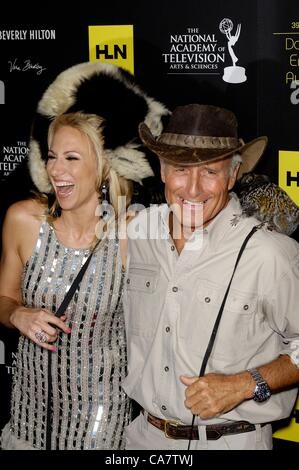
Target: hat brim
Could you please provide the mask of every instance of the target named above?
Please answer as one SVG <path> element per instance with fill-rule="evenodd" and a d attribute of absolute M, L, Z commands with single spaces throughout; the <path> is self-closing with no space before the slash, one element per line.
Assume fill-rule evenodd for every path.
<path fill-rule="evenodd" d="M 191 166 L 202 165 L 206 163 L 221 160 L 229 157 L 238 152 L 242 157 L 243 161 L 238 174 L 238 179 L 242 177 L 243 174 L 251 171 L 254 169 L 262 155 L 266 147 L 268 140 L 266 136 L 259 137 L 245 144 L 240 141 L 240 145 L 233 148 L 220 149 L 194 148 L 171 145 L 160 142 L 153 135 L 148 127 L 144 122 L 139 125 L 139 134 L 142 141 L 149 149 L 165 161 L 171 164 L 183 166 Z"/>

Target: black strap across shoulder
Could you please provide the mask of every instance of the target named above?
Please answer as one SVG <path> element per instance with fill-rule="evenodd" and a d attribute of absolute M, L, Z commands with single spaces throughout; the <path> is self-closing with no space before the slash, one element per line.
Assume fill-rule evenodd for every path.
<path fill-rule="evenodd" d="M 54 315 L 59 318 L 63 315 L 69 304 L 81 281 L 86 271 L 95 250 L 99 243 L 99 240 L 92 250 L 87 259 L 79 271 L 76 277 L 71 285 L 62 302 Z M 48 389 L 47 396 L 46 419 L 46 450 L 51 450 L 51 432 L 52 428 L 51 417 L 51 408 L 52 386 L 52 377 L 51 373 L 52 363 L 52 356 L 53 352 L 49 350 L 48 353 Z"/>
<path fill-rule="evenodd" d="M 199 377 L 203 376 L 205 372 L 206 366 L 209 358 L 212 351 L 218 329 L 223 312 L 224 308 L 228 295 L 234 275 L 244 250 L 249 240 L 252 236 L 260 227 L 260 225 L 254 226 L 250 233 L 246 237 L 241 247 L 237 257 L 231 278 L 227 288 L 220 308 L 216 319 L 214 325 L 210 338 L 204 357 L 199 374 Z"/>
<path fill-rule="evenodd" d="M 78 273 L 71 286 L 65 296 L 62 302 L 57 310 L 55 314 L 55 316 L 60 318 L 64 313 L 70 302 L 80 283 L 84 275 L 92 257 L 94 252 L 95 248 L 94 248 L 85 262 Z"/>
<path fill-rule="evenodd" d="M 205 353 L 199 373 L 199 377 L 204 376 L 207 364 L 213 348 L 216 336 L 222 316 L 224 308 L 233 279 L 238 265 L 241 257 L 249 240 L 258 229 L 261 228 L 262 224 L 253 227 L 244 240 L 238 254 L 231 277 L 220 307 L 219 311 L 217 315 L 211 335 Z M 193 429 L 195 417 L 193 414 L 192 424 L 191 425 L 191 429 Z M 188 449 L 189 451 L 190 447 L 191 440 L 189 440 Z"/>

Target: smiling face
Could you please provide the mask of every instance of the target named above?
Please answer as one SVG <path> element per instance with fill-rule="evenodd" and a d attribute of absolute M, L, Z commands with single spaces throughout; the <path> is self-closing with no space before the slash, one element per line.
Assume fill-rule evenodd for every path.
<path fill-rule="evenodd" d="M 239 163 L 230 175 L 231 159 L 225 159 L 215 162 L 208 163 L 204 165 L 185 167 L 172 165 L 161 161 L 161 175 L 162 179 L 165 184 L 165 195 L 168 205 L 171 206 L 173 213 L 173 227 L 176 223 L 185 231 L 193 231 L 197 228 L 206 227 L 227 204 L 229 199 L 229 191 L 234 185 L 239 167 Z"/>
<path fill-rule="evenodd" d="M 72 210 L 84 207 L 88 204 L 95 207 L 98 203 L 98 194 L 96 190 L 98 168 L 96 155 L 93 147 L 87 136 L 82 133 L 77 129 L 70 126 L 64 126 L 58 128 L 54 134 L 49 147 L 47 166 L 48 175 L 55 191 L 56 196 L 61 209 L 66 210 Z"/>

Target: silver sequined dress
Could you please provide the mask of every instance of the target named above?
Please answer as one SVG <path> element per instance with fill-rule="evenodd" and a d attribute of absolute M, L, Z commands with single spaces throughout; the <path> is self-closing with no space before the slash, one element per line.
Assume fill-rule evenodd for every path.
<path fill-rule="evenodd" d="M 76 292 L 67 309 L 67 323 L 72 329 L 71 334 L 60 333 L 56 344 L 59 352 L 52 354 L 52 402 L 53 406 L 52 427 L 52 449 L 120 449 L 124 447 L 123 432 L 130 419 L 130 404 L 121 386 L 126 373 L 126 352 L 125 331 L 121 298 L 123 285 L 123 276 L 118 241 L 106 239 L 102 241 L 100 246 L 94 254 L 81 283 L 79 291 Z M 47 395 L 47 374 L 48 352 L 23 336 L 19 340 L 17 365 L 13 383 L 11 419 L 4 429 L 2 436 L 2 448 L 28 448 L 45 449 L 45 430 Z M 28 307 L 40 307 L 55 312 L 58 308 L 78 271 L 89 254 L 89 250 L 66 248 L 57 240 L 54 229 L 45 221 L 41 226 L 35 250 L 24 269 L 22 283 L 22 293 L 24 305 Z"/>

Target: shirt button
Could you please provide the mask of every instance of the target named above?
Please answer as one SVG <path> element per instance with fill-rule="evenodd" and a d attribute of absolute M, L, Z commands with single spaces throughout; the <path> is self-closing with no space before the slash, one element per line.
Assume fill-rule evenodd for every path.
<path fill-rule="evenodd" d="M 146 287 L 150 287 L 150 281 L 147 281 L 146 283 Z"/>
<path fill-rule="evenodd" d="M 130 284 L 130 279 L 128 277 L 127 282 L 127 284 Z"/>
<path fill-rule="evenodd" d="M 209 297 L 205 297 L 205 302 L 208 303 L 209 303 L 211 299 Z"/>
<path fill-rule="evenodd" d="M 164 369 L 165 372 L 168 372 L 169 371 L 169 367 L 167 366 L 165 366 Z"/>
<path fill-rule="evenodd" d="M 166 411 L 167 409 L 168 408 L 164 405 L 161 406 L 161 407 L 163 411 Z"/>
<path fill-rule="evenodd" d="M 172 289 L 173 292 L 177 292 L 178 291 L 178 287 L 174 286 Z"/>
<path fill-rule="evenodd" d="M 170 328 L 168 325 L 165 329 L 165 330 L 167 333 L 170 332 Z"/>
<path fill-rule="evenodd" d="M 244 310 L 248 310 L 249 306 L 248 304 L 245 304 L 243 307 Z"/>
<path fill-rule="evenodd" d="M 171 251 L 174 251 L 175 250 L 175 246 L 173 244 L 171 247 Z"/>

